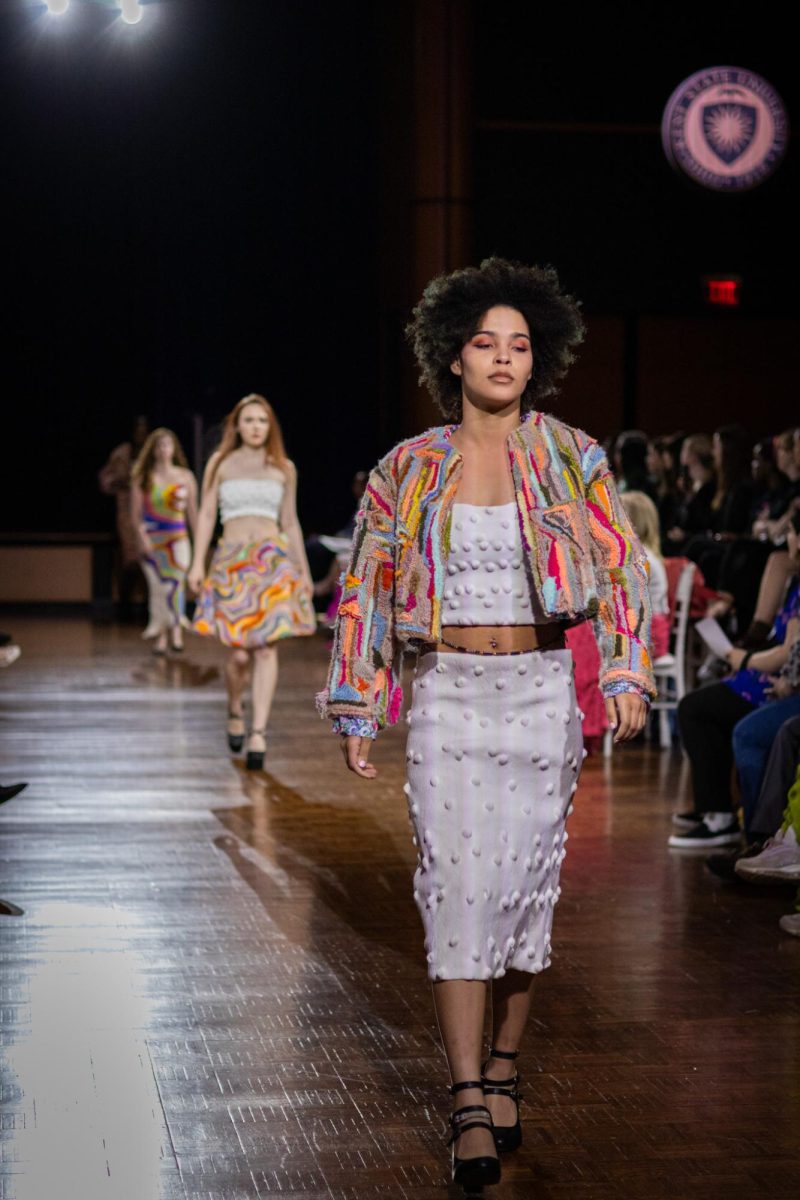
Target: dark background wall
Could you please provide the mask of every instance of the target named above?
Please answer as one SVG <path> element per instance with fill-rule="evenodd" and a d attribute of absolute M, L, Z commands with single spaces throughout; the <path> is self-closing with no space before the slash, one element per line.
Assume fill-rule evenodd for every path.
<path fill-rule="evenodd" d="M 482 24 L 476 41 L 475 255 L 494 252 L 557 265 L 565 285 L 584 301 L 590 325 L 581 368 L 566 383 L 562 405 L 565 416 L 598 432 L 635 424 L 654 432 L 678 428 L 708 428 L 737 418 L 754 432 L 776 428 L 800 417 L 791 359 L 797 333 L 796 242 L 791 228 L 797 199 L 797 158 L 791 151 L 772 180 L 748 193 L 719 194 L 696 186 L 672 171 L 661 148 L 660 122 L 666 100 L 682 80 L 703 67 L 722 64 L 742 65 L 763 75 L 776 87 L 792 115 L 796 110 L 797 72 L 788 68 L 776 29 L 740 6 L 727 8 L 724 22 L 712 5 L 674 11 L 664 5 L 616 4 L 550 15 L 533 5 Z M 701 277 L 716 273 L 738 274 L 743 280 L 741 310 L 719 315 L 704 306 Z"/>
<path fill-rule="evenodd" d="M 112 520 L 112 503 L 97 496 L 96 472 L 113 446 L 124 439 L 135 413 L 172 427 L 188 442 L 193 412 L 215 424 L 246 391 L 261 391 L 273 400 L 304 483 L 305 518 L 316 523 L 335 519 L 313 474 L 325 485 L 346 476 L 337 507 L 348 517 L 347 470 L 375 454 L 369 427 L 377 369 L 375 95 L 377 71 L 366 4 L 183 0 L 150 6 L 140 26 L 126 29 L 111 14 L 75 0 L 67 17 L 54 19 L 18 4 L 0 10 L 0 107 L 4 153 L 2 256 L 10 312 L 5 324 L 3 442 L 11 449 L 12 486 L 6 466 L 2 524 L 93 529 Z"/>
<path fill-rule="evenodd" d="M 8 313 L 5 319 L 2 524 L 8 529 L 98 529 L 111 524 L 110 503 L 96 495 L 96 471 L 139 411 L 191 438 L 193 413 L 212 426 L 246 390 L 262 390 L 276 405 L 301 474 L 300 514 L 308 528 L 333 529 L 348 516 L 347 478 L 409 428 L 437 420 L 431 406 L 408 403 L 409 362 L 400 333 L 429 254 L 413 236 L 414 182 L 440 143 L 413 65 L 437 53 L 424 24 L 439 3 L 175 0 L 150 5 L 140 28 L 124 30 L 111 14 L 78 0 L 60 23 L 14 0 L 0 8 L 0 129 L 4 150 L 2 252 Z M 765 74 L 795 112 L 795 77 L 785 68 L 776 28 L 738 9 L 670 12 L 626 4 L 546 15 L 540 6 L 486 6 L 447 2 L 445 40 L 459 33 L 463 128 L 448 137 L 448 153 L 461 154 L 470 231 L 460 238 L 466 260 L 494 252 L 557 265 L 567 287 L 585 301 L 590 335 L 559 404 L 561 413 L 599 435 L 633 423 L 655 432 L 740 420 L 758 434 L 797 420 L 794 363 L 798 311 L 792 234 L 797 165 L 792 150 L 773 181 L 747 195 L 719 195 L 699 190 L 675 175 L 664 160 L 658 126 L 665 101 L 680 79 L 701 67 L 727 61 Z M 734 271 L 744 279 L 742 310 L 721 315 L 703 310 L 700 276 L 713 271 Z"/>

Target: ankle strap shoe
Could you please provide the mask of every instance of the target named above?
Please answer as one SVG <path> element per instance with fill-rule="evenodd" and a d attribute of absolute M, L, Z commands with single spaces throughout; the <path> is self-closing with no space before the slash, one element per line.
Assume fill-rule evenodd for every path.
<path fill-rule="evenodd" d="M 492 1125 L 498 1153 L 507 1153 L 518 1149 L 522 1142 L 522 1133 L 519 1112 L 519 1104 L 523 1097 L 518 1088 L 520 1077 L 517 1072 L 510 1079 L 498 1080 L 489 1078 L 484 1074 L 489 1060 L 487 1059 L 481 1067 L 481 1082 L 485 1095 L 493 1095 L 504 1096 L 514 1101 L 516 1108 L 516 1121 L 514 1125 L 508 1126 Z M 502 1060 L 515 1060 L 520 1052 L 511 1052 L 499 1051 L 492 1047 L 490 1051 L 490 1057 Z"/>
<path fill-rule="evenodd" d="M 465 1159 L 457 1157 L 455 1151 L 455 1144 L 462 1135 L 470 1130 L 480 1128 L 492 1133 L 492 1119 L 488 1109 L 483 1105 L 468 1105 L 456 1111 L 449 1117 L 452 1133 L 447 1145 L 453 1147 L 452 1156 L 452 1181 L 468 1191 L 478 1191 L 485 1186 L 499 1182 L 501 1173 L 499 1158 L 491 1155 L 477 1156 Z M 481 1081 L 469 1081 L 454 1084 L 450 1089 L 450 1094 L 455 1095 L 460 1091 L 470 1089 L 481 1089 Z"/>

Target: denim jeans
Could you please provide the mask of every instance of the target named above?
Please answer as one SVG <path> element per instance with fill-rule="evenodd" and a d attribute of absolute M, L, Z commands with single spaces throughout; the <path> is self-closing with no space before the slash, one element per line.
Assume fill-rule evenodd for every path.
<path fill-rule="evenodd" d="M 741 791 L 745 824 L 745 829 L 749 830 L 757 805 L 771 749 L 782 725 L 791 718 L 800 715 L 800 693 L 782 700 L 768 702 L 739 720 L 733 731 L 733 750 Z"/>

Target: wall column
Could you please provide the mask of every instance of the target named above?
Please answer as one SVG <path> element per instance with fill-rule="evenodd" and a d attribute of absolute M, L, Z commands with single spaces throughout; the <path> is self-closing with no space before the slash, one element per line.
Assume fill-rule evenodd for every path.
<path fill-rule="evenodd" d="M 391 32 L 385 28 L 383 60 L 386 64 L 389 37 L 396 52 L 398 39 L 405 43 L 402 68 L 384 81 L 384 200 L 382 289 L 384 316 L 383 372 L 393 375 L 384 385 L 385 402 L 400 406 L 402 420 L 393 422 L 399 434 L 414 434 L 440 419 L 427 394 L 416 383 L 416 370 L 408 352 L 400 349 L 401 330 L 427 282 L 436 275 L 470 263 L 472 252 L 472 189 L 471 166 L 472 136 L 470 6 L 465 0 L 414 0 L 413 4 L 382 9 Z"/>

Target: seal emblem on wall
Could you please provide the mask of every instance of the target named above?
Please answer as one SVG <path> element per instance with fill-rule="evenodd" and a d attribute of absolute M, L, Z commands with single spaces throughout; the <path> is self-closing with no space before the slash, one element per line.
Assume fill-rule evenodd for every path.
<path fill-rule="evenodd" d="M 673 166 L 701 185 L 719 191 L 745 190 L 757 186 L 774 172 L 786 151 L 789 130 L 786 110 L 777 92 L 766 80 L 751 71 L 735 67 L 719 66 L 696 72 L 677 87 L 666 105 L 662 122 L 662 139 L 667 158 Z"/>

